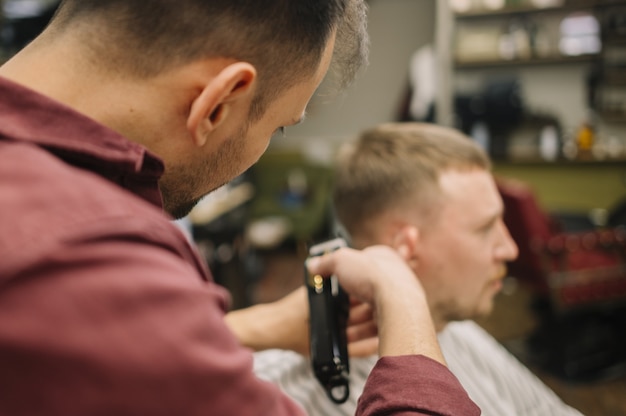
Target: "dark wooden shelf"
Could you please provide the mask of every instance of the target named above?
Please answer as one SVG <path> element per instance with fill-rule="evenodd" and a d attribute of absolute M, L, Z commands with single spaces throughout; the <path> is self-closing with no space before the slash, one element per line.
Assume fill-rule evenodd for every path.
<path fill-rule="evenodd" d="M 591 10 L 601 8 L 616 6 L 626 6 L 626 1 L 620 0 L 598 0 L 594 1 L 571 1 L 561 6 L 554 6 L 542 8 L 536 7 L 529 5 L 523 5 L 516 7 L 509 7 L 496 10 L 492 10 L 484 9 L 461 13 L 455 13 L 454 17 L 458 20 L 474 20 L 490 18 L 515 16 L 536 14 L 549 13 L 568 12 L 582 10 Z"/>
<path fill-rule="evenodd" d="M 584 6 L 575 7 L 569 6 L 564 6 L 540 8 L 525 6 L 519 6 L 521 7 L 509 8 L 504 8 L 496 10 L 482 10 L 455 14 L 455 18 L 459 20 L 475 20 L 479 19 L 525 15 L 534 14 L 556 12 L 562 12 L 570 10 L 578 10 L 584 7 Z M 590 8 L 592 6 L 585 6 Z"/>
<path fill-rule="evenodd" d="M 601 56 L 598 54 L 588 54 L 590 55 L 572 56 L 536 57 L 538 58 L 518 59 L 506 60 L 502 59 L 467 61 L 455 61 L 455 67 L 458 69 L 477 68 L 496 67 L 526 66 L 541 65 L 567 64 L 576 63 L 581 63 L 597 61 Z"/>
<path fill-rule="evenodd" d="M 603 121 L 608 123 L 625 124 L 626 124 L 626 113 L 623 112 L 619 113 L 615 112 L 611 112 L 599 111 L 598 114 L 599 118 Z"/>
<path fill-rule="evenodd" d="M 502 159 L 494 159 L 493 162 L 495 167 L 502 166 L 509 166 L 532 167 L 537 166 L 558 168 L 565 167 L 583 167 L 614 166 L 622 166 L 626 168 L 626 159 L 605 159 L 601 160 L 597 159 L 591 159 L 587 160 L 579 159 L 572 160 L 566 159 L 560 159 L 553 161 L 548 161 L 540 159 L 531 160 L 529 159 L 520 160 Z"/>

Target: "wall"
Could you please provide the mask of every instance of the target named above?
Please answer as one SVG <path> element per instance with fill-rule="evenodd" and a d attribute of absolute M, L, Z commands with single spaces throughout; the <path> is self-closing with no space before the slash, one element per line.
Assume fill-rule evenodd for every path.
<path fill-rule="evenodd" d="M 588 213 L 595 209 L 612 210 L 626 198 L 626 163 L 610 162 L 572 162 L 570 163 L 523 163 L 509 164 L 495 163 L 494 172 L 498 177 L 509 177 L 524 181 L 533 189 L 540 205 L 549 212 Z"/>
<path fill-rule="evenodd" d="M 395 119 L 407 88 L 408 66 L 410 57 L 417 49 L 425 44 L 432 42 L 434 29 L 435 0 L 370 0 L 368 25 L 371 43 L 369 67 L 360 74 L 356 82 L 342 95 L 329 100 L 323 97 L 315 97 L 309 105 L 306 120 L 302 125 L 287 128 L 286 138 L 279 137 L 273 138 L 272 147 L 288 147 L 301 146 L 309 148 L 322 142 L 334 145 L 363 129 L 381 122 L 390 121 Z"/>

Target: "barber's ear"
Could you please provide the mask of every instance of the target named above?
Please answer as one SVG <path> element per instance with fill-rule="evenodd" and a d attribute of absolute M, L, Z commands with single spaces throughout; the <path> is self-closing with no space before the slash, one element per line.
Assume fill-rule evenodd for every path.
<path fill-rule="evenodd" d="M 225 120 L 235 103 L 239 100 L 249 98 L 249 94 L 252 94 L 257 75 L 255 68 L 251 64 L 244 62 L 236 62 L 225 67 L 214 77 L 210 79 L 192 103 L 187 122 L 187 128 L 192 135 L 194 141 L 197 146 L 204 145 L 209 134 Z"/>
<path fill-rule="evenodd" d="M 418 228 L 413 225 L 409 225 L 407 224 L 398 229 L 395 235 L 391 246 L 401 255 L 406 262 L 413 266 L 412 262 L 417 261 L 417 254 L 420 237 Z"/>

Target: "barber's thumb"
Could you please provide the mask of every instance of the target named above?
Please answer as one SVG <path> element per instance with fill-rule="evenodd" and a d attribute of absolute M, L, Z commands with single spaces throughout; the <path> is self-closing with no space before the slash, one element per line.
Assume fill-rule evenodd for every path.
<path fill-rule="evenodd" d="M 313 274 L 320 273 L 319 268 L 320 270 L 322 259 L 319 255 L 315 257 L 311 257 L 307 259 L 306 258 L 305 265 L 306 267 L 309 272 L 309 273 Z"/>
<path fill-rule="evenodd" d="M 305 264 L 310 274 L 319 274 L 323 276 L 331 275 L 335 271 L 331 268 L 333 267 L 333 257 L 334 253 L 328 253 L 321 256 L 310 257 L 306 260 Z"/>

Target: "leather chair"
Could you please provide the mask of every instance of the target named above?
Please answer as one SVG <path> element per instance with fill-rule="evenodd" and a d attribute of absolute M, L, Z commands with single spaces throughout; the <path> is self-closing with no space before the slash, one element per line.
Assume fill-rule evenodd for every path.
<path fill-rule="evenodd" d="M 536 328 L 528 335 L 524 343 L 526 360 L 544 370 L 558 377 L 569 381 L 586 382 L 619 378 L 626 376 L 626 226 L 613 220 L 603 229 L 590 229 L 583 231 L 568 231 L 559 222 L 540 207 L 531 189 L 524 184 L 500 180 L 498 184 L 505 206 L 504 220 L 519 248 L 519 257 L 509 265 L 509 273 L 531 288 L 536 296 L 531 306 L 538 320 Z"/>
<path fill-rule="evenodd" d="M 523 183 L 507 180 L 499 180 L 498 185 L 505 207 L 504 220 L 519 248 L 519 257 L 509 264 L 509 273 L 524 283 L 528 284 L 537 295 L 548 297 L 557 312 L 565 312 L 575 309 L 626 303 L 626 226 L 620 225 L 607 228 L 573 232 L 568 231 L 552 216 L 540 207 L 531 188 Z"/>

